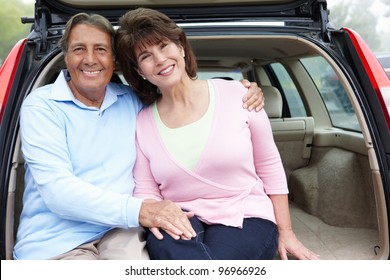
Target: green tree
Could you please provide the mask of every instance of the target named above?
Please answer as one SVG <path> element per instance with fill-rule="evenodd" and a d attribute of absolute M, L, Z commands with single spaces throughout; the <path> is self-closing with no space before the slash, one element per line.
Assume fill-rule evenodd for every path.
<path fill-rule="evenodd" d="M 352 29 L 359 33 L 373 51 L 378 51 L 381 46 L 381 39 L 378 33 L 376 32 L 377 18 L 370 10 L 370 8 L 374 1 L 353 1 L 349 0 L 347 1 L 341 1 L 338 3 L 331 7 L 329 16 L 331 24 L 337 29 L 344 26 Z M 390 1 L 390 0 L 381 0 L 384 1 Z"/>
<path fill-rule="evenodd" d="M 29 24 L 21 24 L 21 17 L 24 16 L 33 17 L 34 4 L 25 4 L 20 0 L 13 0 L 12 2 L 9 0 L 0 0 L 0 61 L 0 65 L 14 45 L 17 42 L 21 39 L 27 36 L 30 31 L 31 25 Z"/>

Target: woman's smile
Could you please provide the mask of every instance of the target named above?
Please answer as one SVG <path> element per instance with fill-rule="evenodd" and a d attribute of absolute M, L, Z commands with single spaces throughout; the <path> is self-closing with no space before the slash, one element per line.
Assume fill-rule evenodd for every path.
<path fill-rule="evenodd" d="M 166 76 L 170 75 L 173 71 L 175 67 L 175 65 L 171 65 L 167 67 L 162 70 L 158 73 L 159 75 Z"/>

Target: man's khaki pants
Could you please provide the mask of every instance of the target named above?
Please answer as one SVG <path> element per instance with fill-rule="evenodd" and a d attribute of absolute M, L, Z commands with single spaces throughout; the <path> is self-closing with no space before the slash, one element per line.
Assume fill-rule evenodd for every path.
<path fill-rule="evenodd" d="M 143 228 L 139 227 L 138 228 L 126 229 L 114 229 L 108 232 L 100 239 L 87 243 L 83 244 L 68 252 L 50 259 L 57 260 L 148 260 L 149 257 L 145 247 L 146 244 L 145 239 L 145 233 Z"/>

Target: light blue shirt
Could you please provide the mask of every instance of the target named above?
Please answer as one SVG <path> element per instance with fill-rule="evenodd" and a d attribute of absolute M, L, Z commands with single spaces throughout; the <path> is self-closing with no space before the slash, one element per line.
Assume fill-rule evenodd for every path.
<path fill-rule="evenodd" d="M 138 218 L 142 200 L 132 197 L 134 184 L 132 171 L 136 156 L 135 143 L 135 134 L 136 116 L 142 105 L 130 88 L 124 85 L 111 83 L 107 86 L 105 97 L 100 109 L 87 106 L 75 99 L 67 83 L 67 73 L 64 69 L 53 84 L 37 89 L 27 96 L 22 106 L 20 122 L 23 155 L 25 160 L 25 191 L 23 200 L 24 206 L 21 216 L 14 253 L 14 259 L 47 259 L 66 252 L 86 242 L 100 238 L 113 227 L 128 228 L 139 226 Z"/>

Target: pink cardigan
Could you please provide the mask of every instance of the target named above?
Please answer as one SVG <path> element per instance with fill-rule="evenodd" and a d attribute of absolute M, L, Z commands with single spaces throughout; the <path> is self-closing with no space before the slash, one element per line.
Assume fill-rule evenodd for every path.
<path fill-rule="evenodd" d="M 150 107 L 146 108 L 139 113 L 137 120 L 137 157 L 134 171 L 135 187 L 134 196 L 144 198 L 151 198 L 159 200 L 168 199 L 180 205 L 183 209 L 193 211 L 204 222 L 210 224 L 223 224 L 229 226 L 242 227 L 243 218 L 254 217 L 259 217 L 275 222 L 272 203 L 267 194 L 288 194 L 286 178 L 279 153 L 273 139 L 270 123 L 265 111 L 255 112 L 249 112 L 242 108 L 242 98 L 246 90 L 239 81 L 212 80 L 216 95 L 215 113 L 211 133 L 207 144 L 194 171 L 188 170 L 175 160 L 166 149 L 159 133 Z"/>

